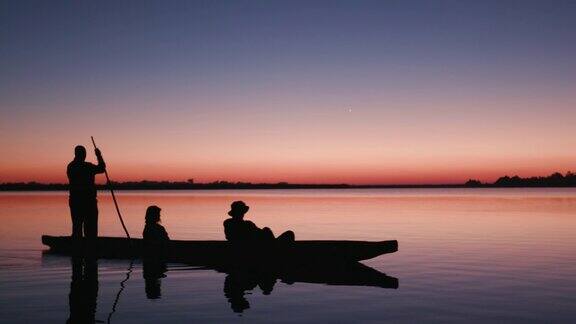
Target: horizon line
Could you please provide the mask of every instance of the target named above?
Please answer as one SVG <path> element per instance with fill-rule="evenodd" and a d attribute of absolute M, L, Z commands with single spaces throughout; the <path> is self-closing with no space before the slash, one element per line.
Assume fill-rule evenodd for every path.
<path fill-rule="evenodd" d="M 290 183 L 285 181 L 275 182 L 259 182 L 255 183 L 239 181 L 235 182 L 220 180 L 209 182 L 196 182 L 192 179 L 177 181 L 162 180 L 158 181 L 151 180 L 125 181 L 120 182 L 110 181 L 110 184 L 116 186 L 116 189 L 123 190 L 187 189 L 274 189 L 337 188 L 421 188 L 496 187 L 572 187 L 576 186 L 576 173 L 569 171 L 564 175 L 558 171 L 546 176 L 535 176 L 523 178 L 516 175 L 511 177 L 507 175 L 499 177 L 495 182 L 484 182 L 471 178 L 464 182 L 454 183 L 442 183 L 386 184 L 379 183 L 371 184 L 327 183 Z M 24 190 L 68 190 L 69 183 L 44 183 L 33 181 L 27 182 L 10 182 L 0 183 L 0 191 Z M 109 183 L 95 183 L 99 189 L 106 189 Z"/>

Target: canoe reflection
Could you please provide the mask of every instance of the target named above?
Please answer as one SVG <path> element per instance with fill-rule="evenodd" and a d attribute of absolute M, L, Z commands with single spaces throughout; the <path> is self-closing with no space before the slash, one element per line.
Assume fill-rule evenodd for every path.
<path fill-rule="evenodd" d="M 264 295 L 270 295 L 278 281 L 286 284 L 301 283 L 310 283 L 330 285 L 377 287 L 384 288 L 397 289 L 399 285 L 398 279 L 387 275 L 372 268 L 359 263 L 348 263 L 344 264 L 335 264 L 320 266 L 270 268 L 259 267 L 198 268 L 194 268 L 190 270 L 213 270 L 226 274 L 223 292 L 233 311 L 240 314 L 251 306 L 245 296 L 258 287 Z M 166 277 L 167 268 L 164 262 L 152 259 L 143 261 L 143 276 L 145 280 L 145 289 L 147 298 L 152 299 L 161 298 L 161 279 Z"/>
<path fill-rule="evenodd" d="M 387 275 L 360 263 L 343 264 L 317 267 L 272 269 L 237 268 L 231 269 L 214 269 L 220 272 L 228 273 L 224 283 L 224 294 L 234 312 L 241 313 L 245 310 L 250 308 L 250 304 L 244 296 L 258 286 L 264 295 L 269 295 L 272 293 L 274 286 L 278 280 L 286 284 L 292 284 L 297 282 L 304 283 L 311 283 L 331 285 L 360 286 L 367 286 L 385 288 L 397 289 L 399 285 L 398 279 Z"/>
<path fill-rule="evenodd" d="M 382 288 L 397 289 L 399 285 L 398 279 L 387 275 L 375 269 L 357 262 L 355 263 L 286 267 L 229 267 L 211 268 L 205 267 L 183 268 L 176 266 L 173 270 L 186 271 L 211 270 L 226 274 L 223 292 L 233 312 L 241 313 L 250 308 L 250 304 L 246 297 L 249 293 L 258 288 L 265 295 L 271 295 L 277 282 L 281 282 L 289 285 L 295 283 L 307 283 L 331 285 L 377 287 Z M 66 323 L 88 323 L 103 322 L 95 319 L 98 294 L 98 265 L 96 257 L 71 257 L 72 275 L 69 297 L 69 317 Z M 168 266 L 160 259 L 144 259 L 142 262 L 143 278 L 145 282 L 145 294 L 148 299 L 158 299 L 162 297 L 161 280 L 167 277 Z M 132 261 L 120 285 L 107 322 L 111 320 L 125 285 L 129 280 L 133 265 Z M 62 258 L 49 252 L 45 252 L 43 257 L 47 260 L 51 258 Z"/>

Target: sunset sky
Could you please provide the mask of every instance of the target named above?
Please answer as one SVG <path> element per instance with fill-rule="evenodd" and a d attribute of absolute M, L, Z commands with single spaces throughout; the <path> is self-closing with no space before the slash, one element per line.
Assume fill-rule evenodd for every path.
<path fill-rule="evenodd" d="M 490 182 L 502 175 L 546 175 L 555 171 L 576 171 L 576 1 L 347 1 L 4 1 L 0 2 L 0 182 L 28 181 L 66 182 L 65 166 L 73 157 L 74 145 L 81 144 L 89 148 L 88 161 L 96 161 L 89 141 L 92 134 L 101 148 L 113 180 L 185 180 L 192 177 L 199 182 L 219 180 L 265 182 L 389 184 L 462 182 L 471 177 Z"/>

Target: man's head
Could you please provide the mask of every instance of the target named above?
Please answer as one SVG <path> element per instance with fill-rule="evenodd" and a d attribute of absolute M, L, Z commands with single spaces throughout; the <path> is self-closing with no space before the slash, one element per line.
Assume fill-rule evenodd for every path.
<path fill-rule="evenodd" d="M 80 161 L 85 161 L 86 155 L 86 151 L 85 147 L 81 145 L 77 145 L 75 148 L 75 160 Z"/>
<path fill-rule="evenodd" d="M 231 208 L 228 214 L 233 218 L 241 219 L 243 218 L 245 213 L 249 210 L 249 206 L 248 206 L 242 201 L 235 201 L 231 204 Z"/>

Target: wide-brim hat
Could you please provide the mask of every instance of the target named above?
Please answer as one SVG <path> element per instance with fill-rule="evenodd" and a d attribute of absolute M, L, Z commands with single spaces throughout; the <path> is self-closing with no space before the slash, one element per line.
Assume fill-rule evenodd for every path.
<path fill-rule="evenodd" d="M 231 216 L 239 214 L 244 214 L 249 210 L 249 206 L 248 206 L 242 201 L 235 201 L 231 204 L 231 208 L 227 215 L 230 215 Z"/>

